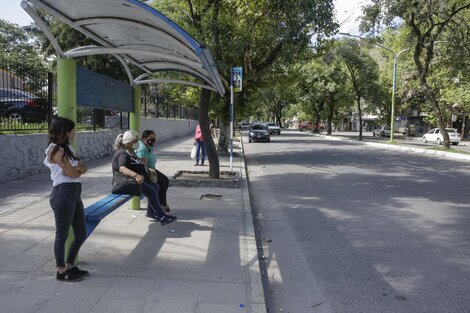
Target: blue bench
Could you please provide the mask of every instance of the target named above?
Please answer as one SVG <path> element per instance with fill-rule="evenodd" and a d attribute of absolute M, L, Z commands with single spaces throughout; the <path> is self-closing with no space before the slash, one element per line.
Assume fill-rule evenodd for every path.
<path fill-rule="evenodd" d="M 134 196 L 126 195 L 119 195 L 111 194 L 89 206 L 85 210 L 86 223 L 87 233 L 87 239 L 94 230 L 103 218 L 130 200 Z"/>

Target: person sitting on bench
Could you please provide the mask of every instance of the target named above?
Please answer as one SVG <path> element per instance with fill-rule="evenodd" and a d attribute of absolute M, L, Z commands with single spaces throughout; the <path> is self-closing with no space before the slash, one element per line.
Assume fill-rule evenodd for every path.
<path fill-rule="evenodd" d="M 163 225 L 169 224 L 175 221 L 177 217 L 172 215 L 166 214 L 163 212 L 158 195 L 158 186 L 150 181 L 148 173 L 137 173 L 129 168 L 134 164 L 139 163 L 143 164 L 142 160 L 135 154 L 134 149 L 137 148 L 139 137 L 137 133 L 133 131 L 127 131 L 122 134 L 118 135 L 115 142 L 115 146 L 116 151 L 112 161 L 112 167 L 113 171 L 119 171 L 120 173 L 133 178 L 142 186 L 142 194 L 148 199 L 147 217 L 157 220 Z"/>
<path fill-rule="evenodd" d="M 167 202 L 167 198 L 166 196 L 169 185 L 169 180 L 167 176 L 161 172 L 156 169 L 156 158 L 154 152 L 154 147 L 156 139 L 156 135 L 154 131 L 150 130 L 145 130 L 142 134 L 138 149 L 135 151 L 137 155 L 143 162 L 150 169 L 154 170 L 156 174 L 158 187 L 158 192 L 161 206 L 166 213 L 170 213 L 170 208 Z"/>

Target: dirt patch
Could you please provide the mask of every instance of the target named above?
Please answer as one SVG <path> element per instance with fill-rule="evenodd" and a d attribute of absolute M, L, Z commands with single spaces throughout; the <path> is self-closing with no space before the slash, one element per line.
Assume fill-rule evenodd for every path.
<path fill-rule="evenodd" d="M 220 178 L 216 179 L 209 177 L 209 171 L 179 171 L 171 177 L 170 181 L 170 185 L 175 186 L 198 187 L 211 187 L 234 188 L 240 188 L 240 174 L 236 172 L 222 171 L 220 173 Z"/>
<path fill-rule="evenodd" d="M 209 173 L 208 172 L 190 171 L 183 171 L 180 175 L 175 178 L 178 179 L 194 179 L 209 180 L 213 180 L 215 179 L 209 177 Z M 218 180 L 232 180 L 236 178 L 236 177 L 235 173 L 225 172 L 221 172 Z"/>

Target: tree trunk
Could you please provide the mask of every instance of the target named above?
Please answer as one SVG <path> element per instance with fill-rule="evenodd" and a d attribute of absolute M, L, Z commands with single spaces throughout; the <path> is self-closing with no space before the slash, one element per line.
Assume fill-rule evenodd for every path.
<path fill-rule="evenodd" d="M 439 128 L 444 140 L 443 145 L 445 149 L 450 149 L 450 140 L 444 122 L 442 118 L 442 114 L 441 109 L 437 100 L 434 93 L 426 81 L 421 80 L 421 82 L 424 92 L 425 96 L 430 103 L 433 110 L 436 116 L 438 127 Z"/>
<path fill-rule="evenodd" d="M 329 109 L 328 113 L 328 117 L 327 134 L 330 135 L 332 134 L 332 121 L 334 113 L 334 104 L 333 99 L 330 99 L 328 106 Z"/>
<path fill-rule="evenodd" d="M 230 97 L 225 97 L 224 106 L 222 113 L 220 117 L 220 131 L 218 145 L 217 149 L 219 153 L 225 153 L 228 151 L 229 141 L 229 131 L 228 129 L 230 125 Z"/>
<path fill-rule="evenodd" d="M 359 141 L 362 141 L 362 112 L 360 103 L 361 97 L 357 97 L 357 104 L 359 120 Z"/>
<path fill-rule="evenodd" d="M 220 172 L 218 155 L 212 136 L 209 125 L 208 111 L 211 94 L 211 90 L 203 89 L 201 91 L 199 106 L 199 123 L 206 147 L 206 151 L 209 164 L 209 177 L 218 179 L 220 176 Z"/>

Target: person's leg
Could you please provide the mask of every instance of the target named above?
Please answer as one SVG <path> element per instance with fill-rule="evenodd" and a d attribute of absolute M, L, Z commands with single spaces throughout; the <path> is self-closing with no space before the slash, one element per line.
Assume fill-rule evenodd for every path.
<path fill-rule="evenodd" d="M 200 154 L 201 143 L 200 140 L 196 140 L 196 161 L 195 165 L 198 165 L 199 164 Z"/>
<path fill-rule="evenodd" d="M 59 185 L 54 187 L 50 197 L 50 205 L 54 213 L 55 223 L 55 229 L 56 227 L 54 246 L 54 252 L 56 263 L 57 268 L 61 271 L 65 271 L 66 267 L 65 262 L 65 243 L 67 239 L 69 230 L 71 223 L 71 216 L 72 216 L 69 212 L 68 207 L 73 204 L 68 197 L 67 197 L 62 185 Z"/>
<path fill-rule="evenodd" d="M 54 214 L 56 229 L 56 233 L 54 245 L 54 252 L 56 261 L 57 271 L 56 278 L 60 281 L 79 281 L 83 280 L 83 276 L 68 269 L 65 263 L 65 245 L 75 212 L 76 198 L 74 194 L 74 184 L 61 184 L 53 188 L 50 200 L 50 204 Z M 82 235 L 78 234 L 79 238 Z"/>
<path fill-rule="evenodd" d="M 158 191 L 154 184 L 151 184 L 145 181 L 142 185 L 142 194 L 147 198 L 148 202 L 148 206 L 147 213 L 149 216 L 153 216 L 158 218 L 162 218 L 165 214 L 162 209 L 160 203 L 160 201 L 158 195 Z"/>
<path fill-rule="evenodd" d="M 74 214 L 72 218 L 72 227 L 74 234 L 74 239 L 71 244 L 68 256 L 67 257 L 67 266 L 72 267 L 75 262 L 75 260 L 80 248 L 86 239 L 86 226 L 84 208 L 83 203 L 81 199 L 81 185 L 76 184 L 77 192 L 75 196 L 76 198 L 76 203 L 75 210 Z"/>
<path fill-rule="evenodd" d="M 201 143 L 202 156 L 201 161 L 201 165 L 204 165 L 205 157 L 206 156 L 205 143 L 203 140 Z"/>
<path fill-rule="evenodd" d="M 151 201 L 147 199 L 147 216 L 158 216 L 157 211 L 153 206 Z M 152 187 L 156 190 L 158 196 L 159 189 L 160 187 L 158 183 L 158 182 L 156 183 L 151 183 Z M 142 188 L 142 193 L 144 193 L 143 190 Z M 144 195 L 145 197 L 145 194 Z"/>
<path fill-rule="evenodd" d="M 161 172 L 157 170 L 156 172 L 157 172 L 158 183 L 160 187 L 158 192 L 160 203 L 162 206 L 166 206 L 167 204 L 167 198 L 166 196 L 167 190 L 169 186 L 169 180 L 167 176 Z"/>

